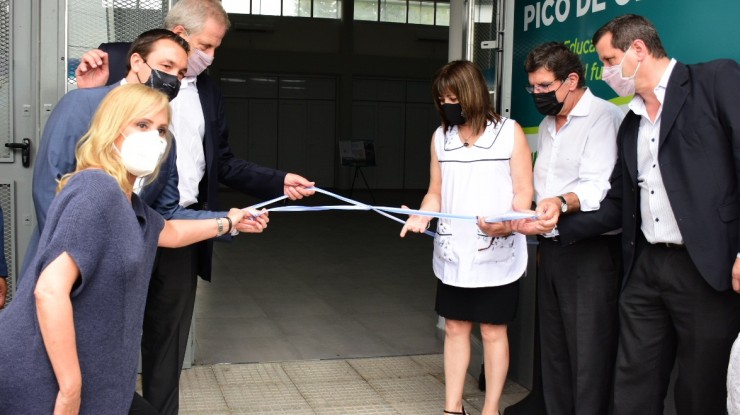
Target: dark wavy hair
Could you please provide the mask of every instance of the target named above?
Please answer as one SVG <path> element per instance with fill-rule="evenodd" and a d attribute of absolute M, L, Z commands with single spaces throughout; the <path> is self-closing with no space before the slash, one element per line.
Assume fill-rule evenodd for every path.
<path fill-rule="evenodd" d="M 145 61 L 152 51 L 156 42 L 163 39 L 168 39 L 174 42 L 183 48 L 187 55 L 190 51 L 190 47 L 187 41 L 178 35 L 167 29 L 152 29 L 139 35 L 132 43 L 127 56 L 127 71 L 131 71 L 130 62 L 130 58 L 135 53 L 139 54 Z"/>
<path fill-rule="evenodd" d="M 526 58 L 524 66 L 527 73 L 532 73 L 542 68 L 553 73 L 557 80 L 565 80 L 570 73 L 575 73 L 579 76 L 578 87 L 584 87 L 585 83 L 584 66 L 578 55 L 569 49 L 565 44 L 558 42 L 547 42 L 536 47 L 530 51 Z"/>

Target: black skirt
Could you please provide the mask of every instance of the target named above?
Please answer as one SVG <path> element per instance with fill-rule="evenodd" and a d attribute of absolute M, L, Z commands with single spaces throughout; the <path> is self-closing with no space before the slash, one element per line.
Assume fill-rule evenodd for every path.
<path fill-rule="evenodd" d="M 464 288 L 447 285 L 438 280 L 436 298 L 435 311 L 441 316 L 448 319 L 490 324 L 506 324 L 514 320 L 518 306 L 519 288 L 519 280 L 502 286 L 471 288 Z"/>

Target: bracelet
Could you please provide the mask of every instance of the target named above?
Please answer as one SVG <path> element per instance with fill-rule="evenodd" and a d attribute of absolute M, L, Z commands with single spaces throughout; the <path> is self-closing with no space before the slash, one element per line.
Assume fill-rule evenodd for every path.
<path fill-rule="evenodd" d="M 231 232 L 233 228 L 233 223 L 230 217 L 226 216 L 225 218 L 228 222 L 228 226 L 229 224 L 227 231 L 224 233 L 231 233 Z"/>
<path fill-rule="evenodd" d="M 223 229 L 223 222 L 222 218 L 216 218 L 217 228 L 217 235 L 215 236 L 219 237 L 223 235 L 224 234 Z"/>

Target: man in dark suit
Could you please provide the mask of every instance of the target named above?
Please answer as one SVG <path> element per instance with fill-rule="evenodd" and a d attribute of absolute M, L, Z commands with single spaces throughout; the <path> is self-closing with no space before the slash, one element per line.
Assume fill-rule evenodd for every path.
<path fill-rule="evenodd" d="M 625 278 L 620 300 L 620 333 L 615 377 L 614 414 L 658 415 L 663 413 L 663 404 L 675 360 L 678 366 L 675 394 L 677 413 L 682 414 L 724 414 L 726 402 L 726 375 L 731 346 L 740 329 L 740 298 L 731 288 L 740 292 L 740 258 L 738 240 L 740 229 L 740 103 L 740 66 L 732 60 L 718 60 L 702 64 L 686 65 L 668 58 L 654 26 L 642 16 L 625 15 L 613 19 L 595 33 L 593 43 L 604 66 L 603 79 L 621 96 L 635 95 L 618 133 L 618 160 L 611 178 L 612 187 L 598 211 L 562 216 L 558 225 L 562 244 L 568 244 L 622 226 L 622 244 Z M 546 213 L 557 209 L 556 205 L 537 208 Z"/>
<path fill-rule="evenodd" d="M 216 84 L 204 71 L 210 64 L 230 24 L 227 15 L 218 0 L 180 0 L 170 10 L 165 20 L 165 27 L 187 40 L 191 48 L 187 74 L 182 83 L 178 97 L 172 101 L 173 119 L 171 127 L 178 144 L 177 167 L 180 180 L 180 204 L 184 207 L 200 209 L 217 209 L 219 183 L 260 198 L 270 198 L 285 194 L 294 200 L 314 194 L 313 190 L 307 189 L 315 184 L 298 175 L 260 166 L 234 157 L 229 145 L 223 98 Z M 179 407 L 179 382 L 194 306 L 198 275 L 209 281 L 211 277 L 212 240 L 188 247 L 175 249 L 159 249 L 148 293 L 142 342 L 142 387 L 144 396 L 162 415 L 177 414 Z M 108 52 L 96 50 L 85 53 L 77 70 L 78 85 L 83 87 L 99 85 L 108 80 L 108 74 L 120 69 L 110 66 L 117 62 L 124 45 L 104 45 Z"/>

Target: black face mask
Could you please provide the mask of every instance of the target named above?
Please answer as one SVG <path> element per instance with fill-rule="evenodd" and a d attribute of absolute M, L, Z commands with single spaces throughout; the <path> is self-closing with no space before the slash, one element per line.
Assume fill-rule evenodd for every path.
<path fill-rule="evenodd" d="M 552 91 L 545 93 L 536 93 L 532 94 L 533 99 L 535 105 L 537 109 L 541 114 L 546 115 L 555 116 L 559 114 L 563 107 L 564 102 L 558 102 L 556 95 L 556 91 Z"/>
<path fill-rule="evenodd" d="M 460 102 L 455 104 L 442 104 L 441 106 L 445 117 L 451 125 L 460 125 L 465 124 L 466 120 L 463 114 L 462 108 Z"/>
<path fill-rule="evenodd" d="M 178 94 L 180 85 L 180 81 L 177 76 L 169 74 L 159 70 L 154 69 L 145 62 L 151 69 L 151 73 L 149 79 L 145 82 L 143 84 L 164 93 L 171 102 Z"/>

